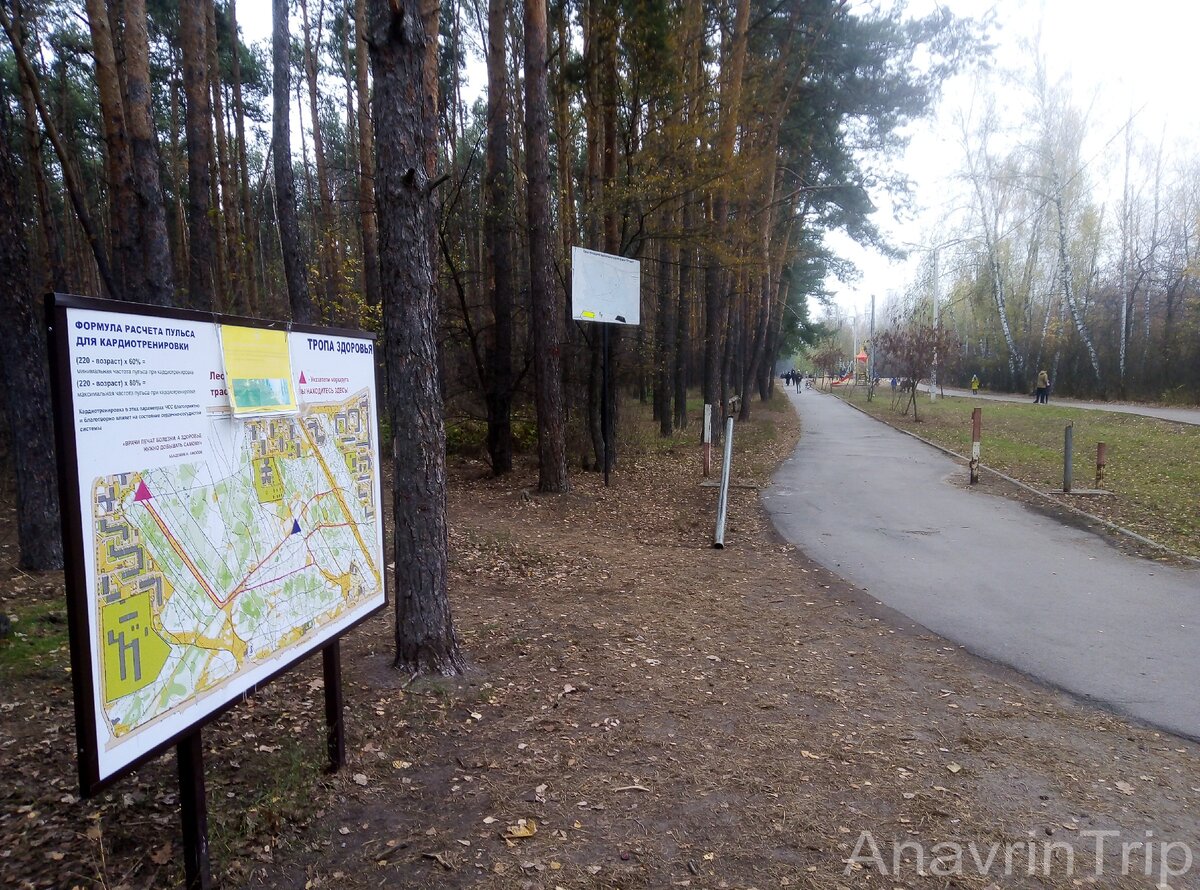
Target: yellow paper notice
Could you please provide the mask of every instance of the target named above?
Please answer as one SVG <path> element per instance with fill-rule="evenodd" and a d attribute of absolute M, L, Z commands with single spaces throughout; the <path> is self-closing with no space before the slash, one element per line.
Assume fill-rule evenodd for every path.
<path fill-rule="evenodd" d="M 297 407 L 292 378 L 287 331 L 222 325 L 220 338 L 225 370 L 226 387 L 234 415 L 243 417 L 297 413 Z"/>

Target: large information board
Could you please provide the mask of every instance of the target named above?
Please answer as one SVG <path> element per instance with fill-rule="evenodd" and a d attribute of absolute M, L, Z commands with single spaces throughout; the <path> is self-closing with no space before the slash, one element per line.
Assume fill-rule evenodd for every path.
<path fill-rule="evenodd" d="M 630 258 L 598 252 L 575 246 L 572 250 L 572 316 L 573 320 L 636 326 L 640 324 L 640 262 Z"/>
<path fill-rule="evenodd" d="M 54 373 L 81 784 L 85 794 L 94 792 L 386 604 L 374 351 L 371 335 L 57 295 L 48 302 Z M 237 379 L 250 401 L 271 402 L 269 411 L 234 415 L 226 379 L 238 366 L 266 368 Z M 263 330 L 287 346 L 248 364 L 231 344 L 259 344 Z"/>

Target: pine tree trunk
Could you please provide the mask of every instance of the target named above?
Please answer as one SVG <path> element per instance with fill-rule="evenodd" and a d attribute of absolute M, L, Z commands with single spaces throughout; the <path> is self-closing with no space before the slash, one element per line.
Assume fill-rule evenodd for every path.
<path fill-rule="evenodd" d="M 360 223 L 362 232 L 365 297 L 369 306 L 378 306 L 380 298 L 378 263 L 378 235 L 374 183 L 374 153 L 372 125 L 370 115 L 370 91 L 368 73 L 368 49 L 366 39 L 366 0 L 355 0 L 356 64 L 358 107 L 357 111 L 359 172 L 358 190 Z"/>
<path fill-rule="evenodd" d="M 318 201 L 318 212 L 315 239 L 315 248 L 320 264 L 320 274 L 323 284 L 326 312 L 337 314 L 339 309 L 337 302 L 338 297 L 337 280 L 340 270 L 336 268 L 335 249 L 336 234 L 333 225 L 333 215 L 324 138 L 319 116 L 316 58 L 312 43 L 313 29 L 310 25 L 307 0 L 300 0 L 303 28 L 303 62 L 306 78 L 316 172 L 316 186 Z M 315 23 L 316 35 L 319 42 L 323 28 L 323 16 Z"/>
<path fill-rule="evenodd" d="M 175 279 L 164 201 L 159 172 L 159 159 L 151 101 L 148 36 L 145 0 L 124 0 L 125 23 L 124 30 L 126 107 L 129 130 L 140 231 L 141 250 L 145 269 L 145 298 L 148 303 L 159 306 L 173 305 L 175 301 Z"/>
<path fill-rule="evenodd" d="M 252 315 L 260 312 L 255 233 L 257 225 L 252 206 L 245 132 L 245 110 L 242 91 L 241 44 L 237 19 L 236 0 L 228 0 L 228 11 L 232 43 L 232 56 L 231 69 L 237 162 L 238 193 L 241 215 L 240 229 L 242 242 L 239 246 L 246 290 L 246 303 Z"/>
<path fill-rule="evenodd" d="M 109 17 L 104 0 L 86 0 L 86 12 L 92 40 L 97 89 L 104 142 L 104 151 L 108 196 L 109 237 L 113 276 L 122 299 L 138 302 L 144 302 L 144 270 L 139 243 L 137 205 L 134 195 L 133 169 L 120 80 Z"/>
<path fill-rule="evenodd" d="M 237 173 L 227 134 L 214 1 L 206 0 L 208 73 L 213 116 L 216 154 L 216 175 L 214 185 L 219 184 L 219 193 L 214 205 L 218 219 L 218 266 L 222 270 L 219 275 L 224 307 L 238 314 L 245 314 L 247 310 L 244 285 L 240 268 L 238 218 L 234 185 Z"/>
<path fill-rule="evenodd" d="M 29 284 L 31 279 L 13 159 L 6 139 L 0 139 L 0 280 L 6 283 L 0 290 L 0 314 L 5 322 L 0 328 L 0 364 L 5 382 L 7 422 L 17 497 L 17 523 L 20 569 L 45 571 L 63 568 L 63 559 L 45 333 Z M 5 132 L 10 128 L 5 105 L 2 122 Z"/>
<path fill-rule="evenodd" d="M 213 310 L 216 298 L 216 273 L 215 232 L 212 219 L 211 122 L 206 59 L 206 33 L 205 10 L 198 2 L 180 3 L 180 46 L 183 58 L 183 83 L 186 100 L 185 127 L 188 160 L 187 219 L 189 234 L 189 305 L 194 309 Z"/>
<path fill-rule="evenodd" d="M 447 540 L 444 412 L 438 381 L 437 331 L 438 303 L 433 286 L 433 260 L 429 252 L 432 208 L 425 168 L 426 144 L 433 126 L 421 90 L 428 41 L 417 0 L 371 0 L 369 41 L 374 79 L 373 115 L 378 135 L 376 192 L 379 198 L 380 270 L 391 406 L 393 412 L 396 594 L 396 665 L 410 671 L 449 674 L 460 672 L 463 663 L 447 597 Z"/>
<path fill-rule="evenodd" d="M 28 165 L 32 176 L 39 220 L 38 235 L 46 276 L 45 291 L 65 292 L 68 288 L 58 221 L 51 203 L 50 193 L 43 156 L 43 136 L 37 120 L 37 112 L 32 93 L 29 89 L 24 77 L 19 77 L 19 84 L 21 95 L 26 152 L 28 157 Z"/>
<path fill-rule="evenodd" d="M 487 97 L 487 145 L 484 198 L 485 238 L 488 248 L 488 263 L 491 275 L 491 299 L 494 324 L 487 365 L 486 395 L 488 432 L 487 443 L 493 474 L 498 476 L 511 471 L 513 459 L 511 412 L 513 392 L 512 329 L 513 299 L 512 238 L 509 221 L 512 211 L 512 181 L 508 147 L 508 93 L 506 55 L 507 0 L 489 0 L 488 12 L 487 59 L 488 88 Z"/>
<path fill-rule="evenodd" d="M 563 315 L 555 297 L 550 259 L 551 232 L 547 81 L 547 13 L 545 0 L 526 0 L 524 13 L 526 170 L 528 183 L 527 222 L 529 237 L 530 286 L 539 450 L 539 490 L 548 493 L 566 492 L 570 486 L 567 472 L 565 438 L 565 419 L 561 354 Z"/>
<path fill-rule="evenodd" d="M 674 374 L 675 370 L 674 351 L 676 344 L 676 296 L 671 288 L 672 246 L 668 238 L 660 236 L 658 246 L 657 310 L 655 322 L 655 358 L 656 380 L 654 392 L 655 409 L 659 422 L 661 436 L 668 437 L 672 435 L 674 427 L 674 417 L 671 403 L 674 390 Z M 666 233 L 671 223 L 671 214 L 669 210 L 663 209 L 660 220 L 660 231 Z"/>
<path fill-rule="evenodd" d="M 273 79 L 273 166 L 277 217 L 284 274 L 287 287 L 292 320 L 299 323 L 313 323 L 316 319 L 316 311 L 309 291 L 297 216 L 294 175 L 291 154 L 290 129 L 290 41 L 288 15 L 288 0 L 273 0 L 273 26 L 272 49 Z"/>

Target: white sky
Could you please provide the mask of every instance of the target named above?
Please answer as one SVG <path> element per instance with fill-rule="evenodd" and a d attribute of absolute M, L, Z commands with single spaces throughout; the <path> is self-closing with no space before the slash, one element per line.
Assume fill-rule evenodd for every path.
<path fill-rule="evenodd" d="M 1134 131 L 1154 141 L 1164 136 L 1169 147 L 1200 147 L 1200 103 L 1196 96 L 1196 40 L 1200 33 L 1200 3 L 1195 0 L 1142 0 L 1136 3 L 1103 0 L 917 0 L 908 0 L 906 6 L 913 16 L 942 6 L 959 15 L 978 17 L 993 10 L 998 28 L 993 36 L 995 67 L 1029 71 L 1037 31 L 1052 82 L 1067 74 L 1077 105 L 1091 109 L 1085 160 L 1094 160 L 1097 186 L 1104 189 L 1104 144 L 1117 134 L 1132 111 L 1138 111 Z M 973 73 L 948 83 L 936 117 L 913 128 L 911 146 L 897 166 L 914 180 L 915 216 L 897 221 L 882 198 L 876 222 L 898 246 L 931 244 L 947 237 L 941 221 L 963 203 L 955 173 L 961 166 L 955 115 L 969 104 L 978 80 Z M 881 303 L 889 291 L 902 291 L 927 255 L 917 248 L 906 262 L 894 263 L 837 236 L 830 243 L 859 266 L 863 277 L 852 283 L 827 282 L 839 308 L 849 316 L 868 314 L 871 294 Z M 1002 88 L 1013 98 L 1009 107 L 1015 113 L 1022 87 L 1016 84 Z"/>

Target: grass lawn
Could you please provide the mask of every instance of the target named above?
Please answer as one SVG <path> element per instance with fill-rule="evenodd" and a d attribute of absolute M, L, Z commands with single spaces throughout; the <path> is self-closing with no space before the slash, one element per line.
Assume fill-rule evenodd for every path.
<path fill-rule="evenodd" d="M 1108 466 L 1103 487 L 1115 494 L 1111 497 L 1070 497 L 1074 505 L 1140 533 L 1175 550 L 1200 557 L 1200 427 L 1134 415 L 1061 406 L 995 402 L 951 397 L 930 402 L 927 395 L 919 396 L 920 424 L 901 414 L 903 401 L 893 411 L 891 391 L 882 386 L 868 404 L 865 388 L 835 390 L 838 395 L 892 425 L 910 431 L 965 455 L 970 451 L 971 412 L 977 403 L 983 407 L 982 464 L 1049 491 L 1062 486 L 1064 428 L 1069 421 L 1074 423 L 1074 488 L 1089 488 L 1093 486 L 1097 442 L 1107 443 Z"/>

